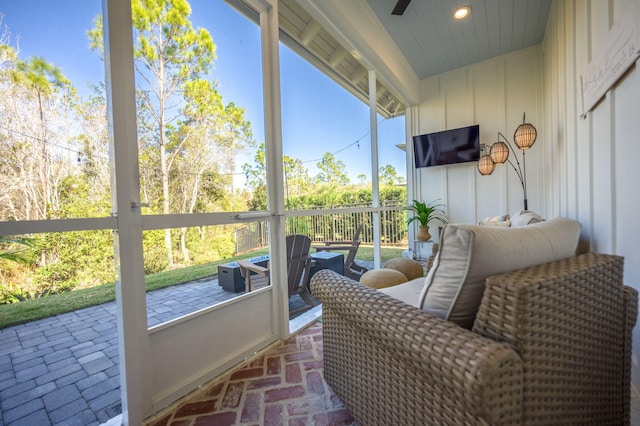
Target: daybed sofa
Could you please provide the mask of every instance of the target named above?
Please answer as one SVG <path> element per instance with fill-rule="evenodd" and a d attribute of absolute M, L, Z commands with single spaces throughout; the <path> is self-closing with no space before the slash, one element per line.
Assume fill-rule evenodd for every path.
<path fill-rule="evenodd" d="M 443 230 L 439 255 L 427 277 L 382 290 L 375 290 L 330 271 L 319 271 L 312 280 L 312 293 L 323 302 L 324 375 L 328 384 L 361 425 L 540 425 L 629 424 L 631 333 L 637 317 L 638 293 L 623 284 L 623 259 L 617 256 L 598 254 L 573 255 L 580 232 L 579 223 L 563 219 L 554 219 L 519 229 L 465 225 L 449 225 Z M 435 288 L 444 283 L 448 285 L 458 282 L 456 292 Z M 477 303 L 458 300 L 464 294 L 478 298 Z M 448 300 L 451 306 L 445 310 L 443 300 Z M 512 271 L 508 264 L 521 265 Z"/>

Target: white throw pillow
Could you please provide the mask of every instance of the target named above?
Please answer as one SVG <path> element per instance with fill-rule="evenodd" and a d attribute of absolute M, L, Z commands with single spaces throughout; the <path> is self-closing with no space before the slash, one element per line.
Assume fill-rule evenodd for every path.
<path fill-rule="evenodd" d="M 492 221 L 480 221 L 478 224 L 482 226 L 496 226 L 507 227 L 511 226 L 511 222 L 510 220 L 507 220 L 503 221 L 498 221 L 500 222 Z"/>
<path fill-rule="evenodd" d="M 471 328 L 481 301 L 487 277 L 573 256 L 577 247 L 581 226 L 579 222 L 564 218 L 557 218 L 516 228 L 457 224 L 449 224 L 443 229 L 438 255 L 426 278 L 419 304 L 423 310 L 467 328 Z"/>
<path fill-rule="evenodd" d="M 540 222 L 543 220 L 539 214 L 532 211 L 523 210 L 515 213 L 511 216 L 512 226 L 515 227 L 529 225 Z"/>

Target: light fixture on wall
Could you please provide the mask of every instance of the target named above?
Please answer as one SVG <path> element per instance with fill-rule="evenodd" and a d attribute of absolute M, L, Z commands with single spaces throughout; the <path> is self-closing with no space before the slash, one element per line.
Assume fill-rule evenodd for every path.
<path fill-rule="evenodd" d="M 508 162 L 512 167 L 520 181 L 523 190 L 524 198 L 524 209 L 528 211 L 527 193 L 526 170 L 525 151 L 533 146 L 537 137 L 537 129 L 531 124 L 525 122 L 526 118 L 523 113 L 523 124 L 519 125 L 514 134 L 514 142 L 519 149 L 522 150 L 523 162 L 522 169 L 515 151 L 508 140 L 502 133 L 498 132 L 498 141 L 493 144 L 489 150 L 489 154 L 485 154 L 481 156 L 478 162 L 478 170 L 481 175 L 490 175 L 494 170 L 496 164 L 501 164 Z M 509 151 L 511 150 L 515 159 L 515 165 L 509 158 Z M 501 136 L 505 142 L 500 141 Z"/>

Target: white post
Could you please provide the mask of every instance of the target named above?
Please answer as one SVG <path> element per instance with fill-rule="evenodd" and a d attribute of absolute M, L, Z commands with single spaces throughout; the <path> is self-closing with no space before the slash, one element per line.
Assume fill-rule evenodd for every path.
<path fill-rule="evenodd" d="M 377 116 L 377 110 L 376 93 L 377 89 L 376 78 L 376 73 L 373 69 L 368 72 L 369 86 L 370 129 L 371 147 L 372 194 L 372 206 L 376 209 L 380 208 L 379 193 L 379 174 L 378 145 Z M 381 251 L 380 214 L 379 210 L 373 212 L 373 228 L 374 250 L 374 268 L 380 268 L 381 260 Z"/>
<path fill-rule="evenodd" d="M 418 134 L 419 130 L 419 119 L 418 108 L 415 106 L 407 106 L 405 114 L 406 119 L 405 124 L 406 152 L 407 201 L 408 205 L 412 200 L 421 198 L 421 182 L 419 178 L 419 172 L 415 167 L 412 134 Z M 409 250 L 413 251 L 415 248 L 413 243 L 415 240 L 415 226 L 409 226 L 408 229 Z"/>
<path fill-rule="evenodd" d="M 271 279 L 274 286 L 274 311 L 277 317 L 272 319 L 281 339 L 287 338 L 289 334 L 288 309 L 288 297 L 286 253 L 283 178 L 283 165 L 280 86 L 279 55 L 278 3 L 274 1 L 270 6 L 261 12 L 260 17 L 262 40 L 265 122 L 265 142 L 268 207 L 273 216 L 270 222 L 269 235 L 271 262 Z"/>
<path fill-rule="evenodd" d="M 111 157 L 112 205 L 113 215 L 117 217 L 117 230 L 114 236 L 117 280 L 116 293 L 120 375 L 122 411 L 122 425 L 140 425 L 151 406 L 149 388 L 150 369 L 147 327 L 142 237 L 142 221 L 140 207 L 134 70 L 133 59 L 131 5 L 129 0 L 103 0 L 105 58 L 108 110 L 109 133 Z"/>

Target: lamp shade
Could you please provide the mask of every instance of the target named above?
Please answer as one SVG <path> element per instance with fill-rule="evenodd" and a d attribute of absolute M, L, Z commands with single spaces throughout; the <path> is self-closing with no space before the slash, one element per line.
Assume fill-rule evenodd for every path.
<path fill-rule="evenodd" d="M 509 151 L 508 147 L 504 142 L 498 141 L 491 146 L 490 153 L 490 157 L 493 162 L 497 164 L 501 164 L 505 163 L 509 155 Z"/>
<path fill-rule="evenodd" d="M 524 123 L 518 126 L 514 134 L 514 143 L 522 150 L 528 149 L 535 143 L 537 136 L 537 130 L 532 124 L 528 123 Z"/>
<path fill-rule="evenodd" d="M 495 163 L 492 160 L 490 155 L 485 154 L 481 156 L 478 162 L 478 167 L 477 165 L 478 170 L 481 175 L 490 175 L 493 171 L 495 167 Z"/>

